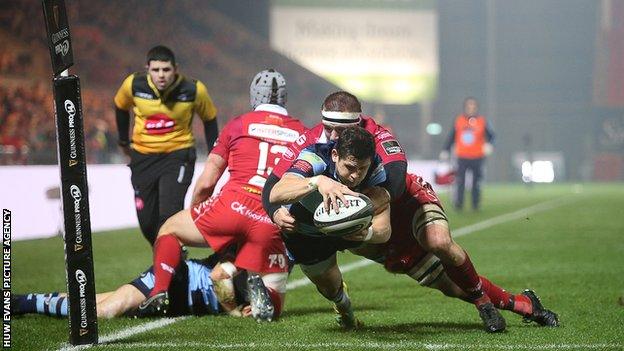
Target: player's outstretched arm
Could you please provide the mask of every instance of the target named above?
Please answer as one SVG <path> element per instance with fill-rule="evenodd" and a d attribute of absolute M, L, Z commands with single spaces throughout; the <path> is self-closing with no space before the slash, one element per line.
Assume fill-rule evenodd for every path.
<path fill-rule="evenodd" d="M 320 177 L 324 177 L 325 176 L 303 177 L 297 174 L 291 173 L 287 173 L 281 178 L 280 178 L 270 191 L 269 198 L 270 203 L 276 205 L 283 205 L 295 203 L 310 193 L 317 189 L 316 183 Z"/>
<path fill-rule="evenodd" d="M 223 173 L 227 165 L 227 161 L 217 154 L 211 153 L 205 163 L 204 169 L 197 182 L 193 191 L 192 202 L 193 206 L 206 200 L 213 194 L 216 184 Z"/>
<path fill-rule="evenodd" d="M 299 175 L 291 173 L 286 173 L 275 185 L 271 191 L 270 196 L 270 202 L 276 204 L 291 204 L 297 202 L 307 195 L 317 190 L 323 197 L 325 208 L 328 212 L 331 203 L 332 204 L 337 213 L 339 208 L 336 200 L 339 199 L 348 206 L 348 202 L 344 197 L 345 193 L 356 196 L 359 194 L 350 189 L 345 185 L 323 175 L 319 175 L 311 177 L 302 177 Z"/>

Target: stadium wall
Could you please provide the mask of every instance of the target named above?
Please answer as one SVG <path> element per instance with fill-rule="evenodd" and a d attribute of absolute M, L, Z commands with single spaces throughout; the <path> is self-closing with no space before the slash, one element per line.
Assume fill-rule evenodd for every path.
<path fill-rule="evenodd" d="M 59 166 L 2 166 L 0 170 L 0 181 L 3 187 L 1 201 L 2 208 L 11 209 L 13 217 L 13 233 L 12 240 L 24 240 L 51 237 L 62 234 L 63 222 L 59 186 Z M 87 167 L 91 221 L 92 232 L 138 227 L 133 198 L 133 191 L 130 181 L 130 170 L 126 165 L 91 165 Z M 427 181 L 432 181 L 436 161 L 409 160 L 409 171 L 422 175 Z M 189 189 L 193 189 L 196 181 L 204 167 L 204 163 L 197 163 L 193 183 Z M 229 177 L 227 173 L 219 180 L 216 190 L 218 191 Z M 190 204 L 192 190 L 188 191 L 186 199 L 186 205 Z"/>

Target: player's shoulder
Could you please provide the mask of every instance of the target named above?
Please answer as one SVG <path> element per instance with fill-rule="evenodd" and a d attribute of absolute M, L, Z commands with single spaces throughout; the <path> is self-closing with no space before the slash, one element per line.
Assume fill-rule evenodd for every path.
<path fill-rule="evenodd" d="M 301 150 L 292 164 L 290 169 L 297 169 L 306 172 L 311 172 L 314 174 L 321 174 L 331 163 L 331 148 L 329 152 L 327 152 L 327 144 L 312 144 Z"/>
<path fill-rule="evenodd" d="M 128 76 L 126 80 L 127 86 L 131 91 L 133 96 L 136 97 L 152 100 L 157 98 L 154 92 L 150 86 L 148 82 L 148 76 L 146 72 L 135 72 Z"/>
<path fill-rule="evenodd" d="M 312 128 L 306 128 L 304 133 L 295 141 L 298 146 L 298 148 L 304 148 L 311 145 L 318 143 L 324 132 L 324 126 L 320 123 Z"/>
<path fill-rule="evenodd" d="M 331 152 L 335 144 L 333 141 L 328 143 L 317 143 L 309 145 L 302 150 L 300 154 L 311 154 L 315 155 L 324 160 L 328 164 L 331 159 Z"/>
<path fill-rule="evenodd" d="M 385 127 L 377 123 L 372 117 L 368 116 L 362 116 L 363 124 L 363 128 L 369 132 L 374 136 L 376 140 L 383 140 L 387 139 L 394 138 L 392 132 Z"/>

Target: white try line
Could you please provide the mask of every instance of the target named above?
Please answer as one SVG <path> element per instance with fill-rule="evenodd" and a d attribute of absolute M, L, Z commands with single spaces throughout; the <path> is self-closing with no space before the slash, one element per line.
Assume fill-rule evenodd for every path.
<path fill-rule="evenodd" d="M 562 205 L 571 203 L 574 200 L 568 196 L 539 203 L 516 211 L 493 217 L 471 225 L 463 227 L 453 231 L 453 237 L 458 237 L 470 234 L 500 224 L 525 217 L 531 214 L 545 211 Z M 99 338 L 99 346 L 110 343 L 153 330 L 190 318 L 189 316 L 174 318 L 166 318 L 132 327 Z M 362 259 L 351 263 L 340 266 L 340 271 L 344 273 L 370 265 L 376 262 L 366 259 Z M 311 284 L 311 281 L 307 278 L 302 278 L 287 283 L 287 290 L 297 289 L 297 288 Z M 96 345 L 91 345 L 71 346 L 66 344 L 58 350 L 66 351 L 86 349 Z M 268 347 L 272 345 L 251 343 L 253 344 L 239 344 L 242 346 L 227 346 L 227 344 L 219 344 L 221 348 L 253 347 L 248 345 L 265 345 L 262 347 Z M 411 347 L 418 347 L 425 348 L 424 344 L 411 344 Z M 311 348 L 318 348 L 322 344 L 309 344 Z M 201 345 L 211 348 L 217 348 L 217 346 L 206 344 Z M 138 344 L 123 344 L 126 345 L 149 345 L 137 343 Z M 327 344 L 327 347 L 332 347 L 332 344 Z M 438 348 L 432 350 L 443 349 L 445 348 Z M 278 344 L 271 344 L 278 347 Z M 155 345 L 165 345 L 160 343 Z M 353 345 L 354 347 L 362 344 Z M 187 344 L 179 344 L 183 346 Z"/>
<path fill-rule="evenodd" d="M 623 345 L 615 343 L 583 344 L 545 344 L 541 345 L 521 344 L 499 344 L 485 343 L 471 344 L 429 343 L 407 341 L 393 342 L 381 342 L 363 341 L 361 342 L 320 342 L 316 343 L 296 342 L 279 342 L 275 343 L 265 342 L 231 343 L 224 344 L 193 342 L 151 343 L 143 343 L 139 342 L 131 343 L 99 345 L 104 348 L 129 349 L 163 349 L 172 350 L 194 348 L 200 348 L 209 350 L 218 349 L 259 349 L 263 350 L 282 349 L 310 349 L 314 350 L 326 348 L 351 350 L 372 349 L 395 350 L 399 349 L 416 350 L 429 350 L 433 351 L 442 350 L 525 350 L 531 351 L 554 350 L 587 350 L 591 349 L 608 350 L 621 350 Z"/>

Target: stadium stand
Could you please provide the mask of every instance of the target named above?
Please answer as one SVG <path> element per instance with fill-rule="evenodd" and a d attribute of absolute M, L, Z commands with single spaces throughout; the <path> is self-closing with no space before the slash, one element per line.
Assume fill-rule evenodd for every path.
<path fill-rule="evenodd" d="M 289 87 L 290 112 L 310 125 L 316 123 L 320 101 L 334 86 L 270 49 L 269 42 L 217 11 L 209 8 L 207 3 L 195 0 L 171 2 L 156 0 L 147 5 L 139 0 L 120 2 L 92 2 L 81 0 L 67 3 L 70 20 L 76 66 L 71 71 L 81 77 L 88 163 L 124 162 L 124 158 L 117 152 L 112 98 L 118 82 L 131 72 L 141 70 L 144 65 L 143 51 L 151 46 L 162 43 L 176 50 L 182 73 L 206 82 L 217 107 L 221 124 L 248 109 L 248 79 L 254 72 L 267 67 L 276 67 L 285 74 Z M 0 164 L 51 164 L 56 162 L 49 61 L 43 28 L 32 23 L 43 23 L 40 2 L 35 0 L 20 1 L 10 0 L 3 4 L 4 10 L 0 16 L 0 37 L 6 38 L 7 45 L 0 49 L 0 104 L 1 138 Z M 196 123 L 193 130 L 198 137 L 201 151 L 203 140 L 200 124 Z"/>

